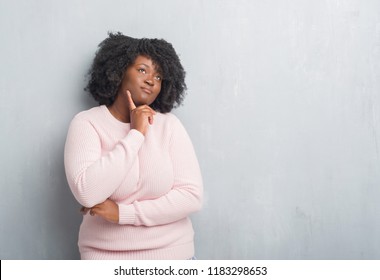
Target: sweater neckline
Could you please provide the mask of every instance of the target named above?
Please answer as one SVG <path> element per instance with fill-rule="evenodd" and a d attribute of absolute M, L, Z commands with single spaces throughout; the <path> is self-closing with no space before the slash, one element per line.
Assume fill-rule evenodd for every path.
<path fill-rule="evenodd" d="M 126 123 L 122 122 L 113 116 L 111 112 L 109 110 L 105 105 L 101 105 L 100 107 L 101 109 L 104 113 L 108 121 L 112 123 L 114 125 L 123 128 L 130 128 L 130 123 Z"/>

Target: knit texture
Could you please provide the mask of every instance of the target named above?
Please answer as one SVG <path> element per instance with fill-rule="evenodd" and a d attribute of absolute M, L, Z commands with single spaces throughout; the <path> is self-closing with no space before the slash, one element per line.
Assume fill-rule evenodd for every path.
<path fill-rule="evenodd" d="M 157 113 L 145 136 L 135 129 L 130 129 L 130 124 L 123 123 L 114 118 L 105 105 L 76 114 L 70 125 L 65 145 L 64 162 L 68 183 L 75 198 L 82 206 L 91 207 L 110 198 L 119 205 L 119 224 L 109 222 L 98 216 L 84 215 L 80 230 L 78 243 L 82 259 L 189 259 L 194 255 L 193 228 L 188 216 L 201 208 L 203 189 L 200 168 L 190 138 L 180 121 L 171 113 L 163 114 Z"/>

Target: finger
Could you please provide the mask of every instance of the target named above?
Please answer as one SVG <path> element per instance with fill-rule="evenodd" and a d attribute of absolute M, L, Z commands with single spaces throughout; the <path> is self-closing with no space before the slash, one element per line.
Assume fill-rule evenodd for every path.
<path fill-rule="evenodd" d="M 132 110 L 136 109 L 136 105 L 134 103 L 132 99 L 131 94 L 129 90 L 127 90 L 127 95 L 129 106 L 130 111 L 134 111 Z"/>
<path fill-rule="evenodd" d="M 154 114 L 149 110 L 143 110 L 139 112 L 141 116 L 144 116 L 148 118 L 148 122 L 151 126 L 153 124 L 154 116 Z"/>
<path fill-rule="evenodd" d="M 86 215 L 89 210 L 90 209 L 83 206 L 80 208 L 80 212 L 84 215 Z"/>
<path fill-rule="evenodd" d="M 96 205 L 91 208 L 89 208 L 89 212 L 91 216 L 93 216 L 97 214 L 98 214 L 99 211 L 98 211 L 100 204 L 98 204 Z"/>
<path fill-rule="evenodd" d="M 156 112 L 152 109 L 149 107 L 144 107 L 140 106 L 142 107 L 137 107 L 134 111 L 134 113 L 138 114 L 142 114 L 152 116 L 156 115 Z"/>
<path fill-rule="evenodd" d="M 147 105 L 144 105 L 140 107 L 146 111 L 148 111 L 154 115 L 156 114 L 156 111 L 151 108 L 151 107 Z"/>
<path fill-rule="evenodd" d="M 92 216 L 96 216 L 105 217 L 105 213 L 107 212 L 103 211 L 105 210 L 99 207 L 94 207 L 96 208 L 92 208 L 90 212 L 91 217 Z"/>
<path fill-rule="evenodd" d="M 91 209 L 90 211 L 90 215 L 93 216 L 95 216 L 96 212 L 96 210 L 95 209 Z"/>

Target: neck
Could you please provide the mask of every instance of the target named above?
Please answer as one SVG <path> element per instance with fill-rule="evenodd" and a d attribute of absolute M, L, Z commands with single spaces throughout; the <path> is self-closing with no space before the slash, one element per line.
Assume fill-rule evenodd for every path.
<path fill-rule="evenodd" d="M 128 109 L 122 104 L 120 104 L 119 98 L 116 98 L 113 104 L 109 106 L 108 107 L 109 110 L 114 117 L 120 121 L 126 123 L 130 123 L 130 113 Z"/>

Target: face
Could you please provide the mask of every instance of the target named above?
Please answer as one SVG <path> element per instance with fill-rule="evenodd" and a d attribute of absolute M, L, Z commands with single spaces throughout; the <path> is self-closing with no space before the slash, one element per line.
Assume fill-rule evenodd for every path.
<path fill-rule="evenodd" d="M 127 89 L 130 91 L 133 100 L 136 106 L 144 105 L 148 105 L 152 104 L 157 97 L 161 90 L 162 76 L 157 67 L 150 58 L 141 55 L 136 58 L 134 63 L 128 67 L 124 74 L 119 93 L 125 93 Z"/>

